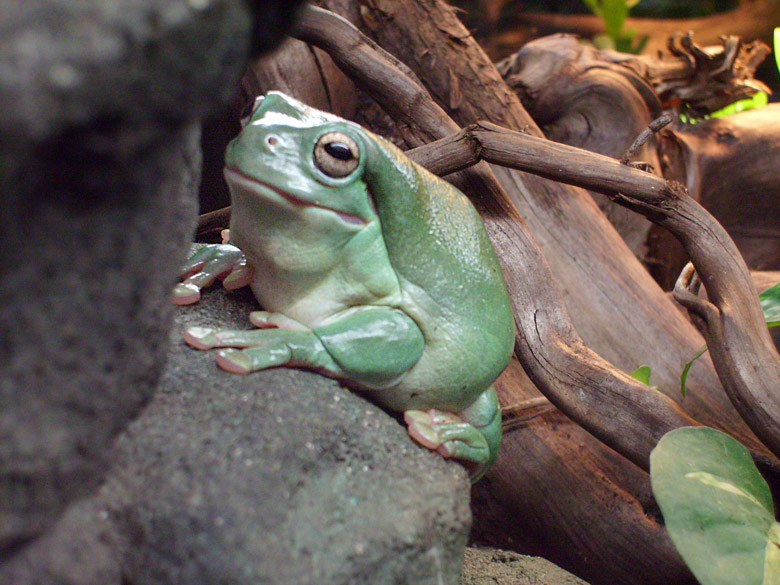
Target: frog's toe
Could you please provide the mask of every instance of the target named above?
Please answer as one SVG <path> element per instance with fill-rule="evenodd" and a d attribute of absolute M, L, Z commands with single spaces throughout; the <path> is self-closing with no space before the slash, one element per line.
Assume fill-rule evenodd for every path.
<path fill-rule="evenodd" d="M 311 331 L 308 327 L 280 313 L 264 311 L 254 311 L 249 314 L 250 321 L 255 327 L 262 328 L 275 328 L 307 332 Z"/>
<path fill-rule="evenodd" d="M 206 327 L 193 326 L 186 329 L 183 336 L 184 341 L 190 346 L 200 350 L 207 350 L 217 346 L 219 342 L 216 330 Z"/>
<path fill-rule="evenodd" d="M 192 283 L 179 283 L 174 286 L 172 293 L 172 302 L 177 305 L 187 305 L 195 303 L 199 301 L 201 296 L 200 288 L 196 285 Z"/>
<path fill-rule="evenodd" d="M 244 349 L 225 349 L 217 352 L 217 364 L 223 369 L 229 372 L 242 375 L 276 366 L 288 365 L 291 358 L 291 350 L 286 346 L 267 346 L 251 347 Z"/>
<path fill-rule="evenodd" d="M 244 262 L 237 266 L 227 275 L 223 281 L 224 288 L 228 290 L 233 290 L 247 286 L 250 284 L 254 276 L 254 269 L 246 264 L 245 260 Z"/>
<path fill-rule="evenodd" d="M 217 351 L 216 361 L 219 367 L 228 372 L 241 375 L 247 375 L 252 371 L 251 366 L 251 362 L 243 351 L 231 348 Z"/>
<path fill-rule="evenodd" d="M 404 413 L 404 421 L 406 422 L 409 435 L 419 444 L 431 450 L 436 450 L 440 444 L 438 435 L 431 422 L 431 417 L 427 412 L 410 410 Z"/>
<path fill-rule="evenodd" d="M 452 423 L 460 420 L 455 415 L 434 409 L 427 410 L 429 411 L 411 410 L 405 411 L 404 416 L 408 432 L 413 439 L 420 444 L 432 450 L 438 450 L 442 447 L 444 442 L 441 431 L 441 425 L 446 422 Z M 448 454 L 442 453 L 446 458 Z"/>

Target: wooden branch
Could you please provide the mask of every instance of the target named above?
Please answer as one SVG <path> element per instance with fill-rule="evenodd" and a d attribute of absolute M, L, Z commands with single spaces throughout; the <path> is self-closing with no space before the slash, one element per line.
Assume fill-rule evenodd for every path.
<path fill-rule="evenodd" d="M 383 96 L 379 103 L 397 120 L 412 127 L 411 135 L 417 144 L 424 144 L 458 131 L 459 127 L 430 97 L 428 93 L 419 83 L 415 75 L 394 57 L 382 49 L 345 19 L 329 11 L 308 5 L 302 12 L 294 36 L 327 52 L 342 71 L 346 74 L 363 90 L 371 96 Z M 427 121 L 435 121 L 442 124 L 431 123 Z M 372 75 L 365 75 L 368 70 Z"/>
<path fill-rule="evenodd" d="M 205 241 L 218 238 L 217 237 L 222 230 L 228 227 L 230 219 L 230 206 L 203 214 L 199 215 L 196 237 L 196 241 Z"/>
<path fill-rule="evenodd" d="M 493 164 L 492 171 L 526 222 L 564 293 L 570 317 L 586 344 L 619 368 L 630 371 L 652 359 L 655 383 L 673 400 L 682 400 L 677 389 L 681 364 L 701 347 L 703 340 L 694 327 L 670 301 L 633 254 L 585 190 Z M 482 50 L 459 21 L 449 6 L 443 0 L 360 0 L 360 26 L 375 35 L 375 40 L 403 61 L 423 79 L 430 94 L 462 128 L 481 119 L 541 137 L 541 131 Z M 702 422 L 730 432 L 751 447 L 760 449 L 758 441 L 733 407 L 709 361 L 694 370 L 684 402 L 686 411 Z M 448 178 L 476 201 L 494 197 L 454 177 Z M 622 154 L 642 128 L 630 134 L 617 156 Z M 322 0 L 334 4 L 354 4 L 357 0 Z"/>
<path fill-rule="evenodd" d="M 529 42 L 514 54 L 498 63 L 497 67 L 506 81 L 520 97 L 523 103 L 543 119 L 560 113 L 548 104 L 545 111 L 544 96 L 550 96 L 558 104 L 576 100 L 580 107 L 593 116 L 604 110 L 603 116 L 615 115 L 610 107 L 599 108 L 597 101 L 592 108 L 586 108 L 588 91 L 582 87 L 587 75 L 594 75 L 592 91 L 604 91 L 608 70 L 622 75 L 643 97 L 647 108 L 655 109 L 659 99 L 667 107 L 681 107 L 696 117 L 702 117 L 740 99 L 751 97 L 759 91 L 771 93 L 768 87 L 754 77 L 756 69 L 771 51 L 762 41 L 744 43 L 736 36 L 723 37 L 719 45 L 702 47 L 695 43 L 691 32 L 670 36 L 666 53 L 636 55 L 598 49 L 581 43 L 573 35 L 552 35 Z M 630 120 L 616 119 L 614 125 L 628 126 Z M 624 91 L 618 95 L 618 99 L 627 99 Z M 606 124 L 600 119 L 599 129 Z"/>
<path fill-rule="evenodd" d="M 486 167 L 467 170 L 465 180 L 477 188 L 468 191 L 490 194 L 475 202 L 481 209 L 491 239 L 500 256 L 515 312 L 518 335 L 515 351 L 533 380 L 555 405 L 593 434 L 646 470 L 649 459 L 649 453 L 663 434 L 679 426 L 697 424 L 674 401 L 642 384 L 612 366 L 587 347 L 576 333 L 551 272 L 526 225 L 503 190 Z M 427 92 L 374 49 L 361 33 L 345 20 L 324 10 L 309 8 L 304 11 L 297 36 L 327 51 L 336 63 L 395 118 L 400 119 L 416 130 L 417 135 L 442 136 L 458 126 L 430 97 Z M 472 157 L 458 162 L 448 173 L 472 163 Z M 437 142 L 442 154 L 455 147 L 449 140 L 446 147 Z"/>
<path fill-rule="evenodd" d="M 702 207 L 689 196 L 683 186 L 621 163 L 614 159 L 565 145 L 550 142 L 482 122 L 441 143 L 441 160 L 436 160 L 440 145 L 434 143 L 411 151 L 410 155 L 445 173 L 444 161 L 454 161 L 456 168 L 475 157 L 604 193 L 618 203 L 643 215 L 655 223 L 670 230 L 681 242 L 689 254 L 706 289 L 709 300 L 701 299 L 687 289 L 693 274 L 691 269 L 684 273 L 675 291 L 676 299 L 699 317 L 698 324 L 707 341 L 717 372 L 735 407 L 754 432 L 774 454 L 780 457 L 780 359 L 769 334 L 760 305 L 754 291 L 750 273 L 734 243 L 720 224 Z"/>
<path fill-rule="evenodd" d="M 769 87 L 754 78 L 755 70 L 771 52 L 770 48 L 760 40 L 744 44 L 738 36 L 722 37 L 720 45 L 703 48 L 694 42 L 692 32 L 685 34 L 674 34 L 668 40 L 668 54 L 648 55 L 630 55 L 607 51 L 600 52 L 605 60 L 627 67 L 640 75 L 653 86 L 660 99 L 666 104 L 681 103 L 695 117 L 702 117 L 718 110 L 738 100 L 748 98 L 760 91 L 771 93 Z"/>

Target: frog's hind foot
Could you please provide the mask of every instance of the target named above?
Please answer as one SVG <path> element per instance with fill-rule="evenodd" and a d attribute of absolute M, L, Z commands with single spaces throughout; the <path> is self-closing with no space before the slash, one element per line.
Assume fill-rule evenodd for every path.
<path fill-rule="evenodd" d="M 408 426 L 408 431 L 411 437 L 420 444 L 437 452 L 444 457 L 462 460 L 469 470 L 471 482 L 475 481 L 481 477 L 487 469 L 487 464 L 490 457 L 490 449 L 484 436 L 472 425 L 465 422 L 454 414 L 433 409 L 425 411 L 409 410 L 404 413 L 404 419 Z"/>
<path fill-rule="evenodd" d="M 404 413 L 404 419 L 408 426 L 408 432 L 415 441 L 447 458 L 462 460 L 469 470 L 471 482 L 475 482 L 485 474 L 495 459 L 500 441 L 500 411 L 495 393 L 491 387 L 469 408 L 456 414 L 435 409 L 425 411 L 417 410 L 409 410 Z"/>

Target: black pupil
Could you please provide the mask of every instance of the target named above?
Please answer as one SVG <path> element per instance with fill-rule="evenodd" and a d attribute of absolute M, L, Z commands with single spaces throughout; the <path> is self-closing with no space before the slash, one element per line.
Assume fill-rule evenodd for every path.
<path fill-rule="evenodd" d="M 351 148 L 346 144 L 338 142 L 329 142 L 324 145 L 324 148 L 327 153 L 338 160 L 347 161 L 353 159 L 353 154 Z"/>

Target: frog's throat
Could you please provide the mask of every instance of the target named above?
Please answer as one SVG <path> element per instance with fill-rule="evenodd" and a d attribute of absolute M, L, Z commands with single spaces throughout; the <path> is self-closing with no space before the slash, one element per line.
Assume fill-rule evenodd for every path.
<path fill-rule="evenodd" d="M 322 209 L 333 213 L 340 217 L 344 222 L 354 225 L 366 225 L 367 221 L 357 215 L 351 214 L 301 199 L 290 193 L 282 190 L 275 186 L 248 175 L 232 167 L 226 166 L 224 172 L 226 179 L 229 183 L 234 183 L 261 196 L 265 195 L 257 187 L 262 187 L 275 193 L 296 207 L 310 207 Z"/>

